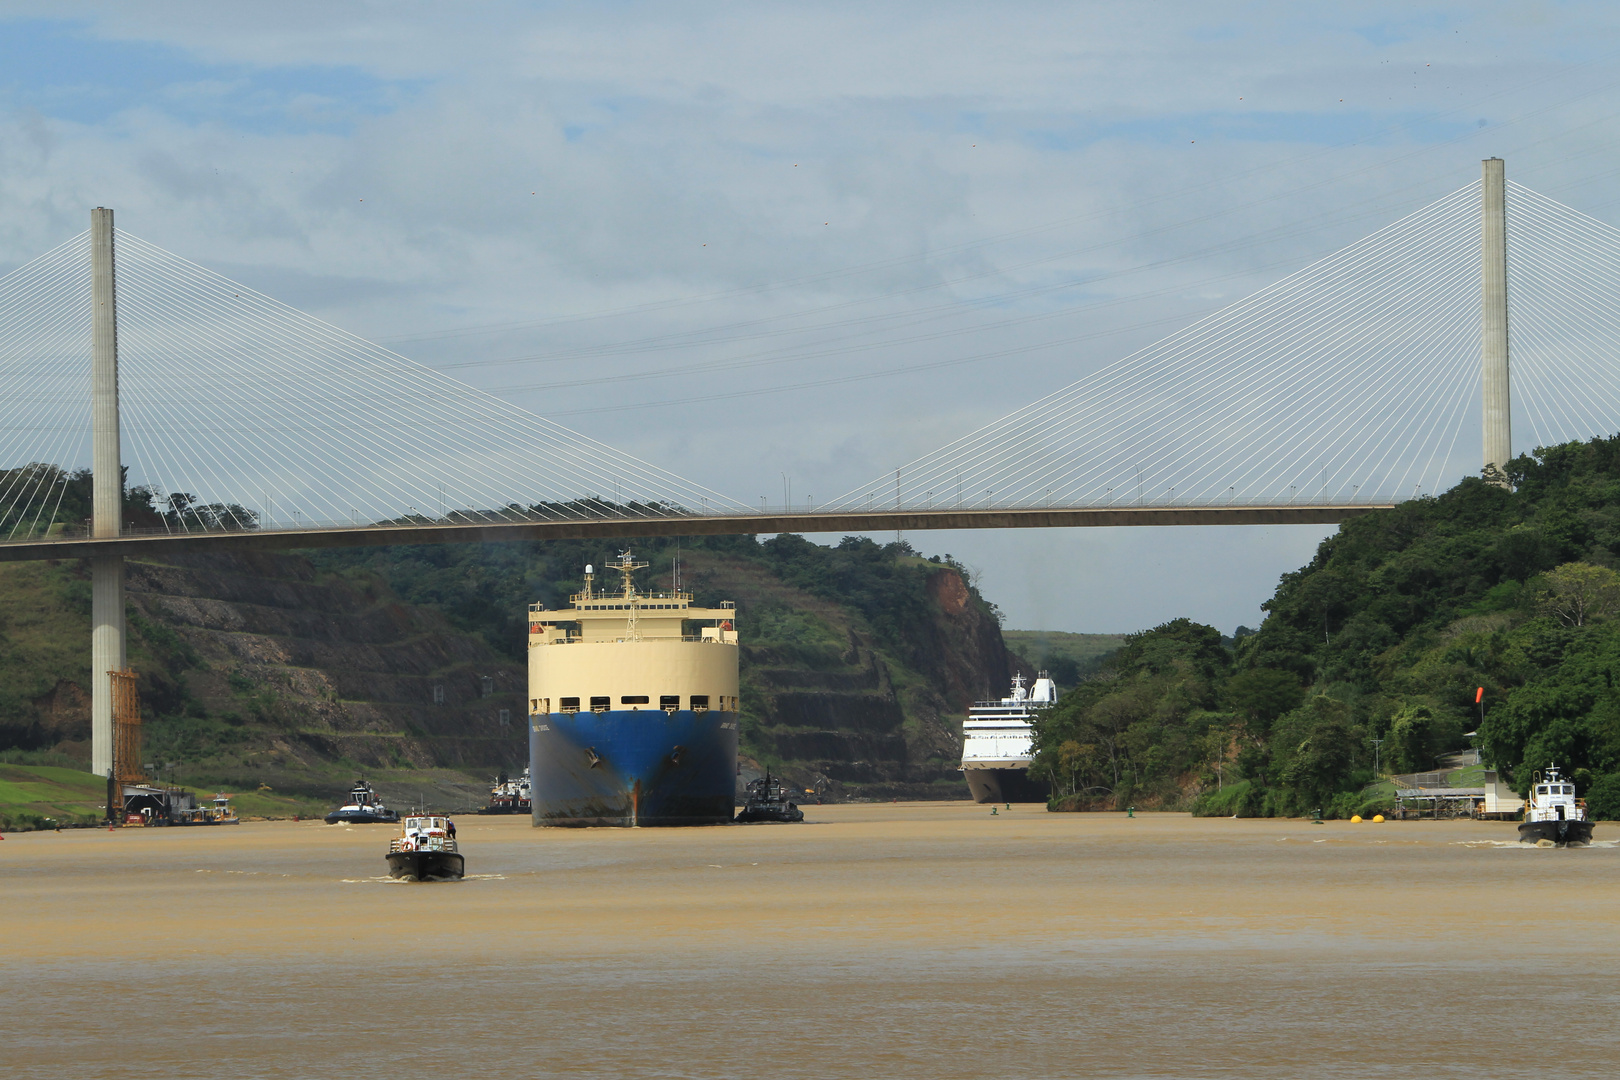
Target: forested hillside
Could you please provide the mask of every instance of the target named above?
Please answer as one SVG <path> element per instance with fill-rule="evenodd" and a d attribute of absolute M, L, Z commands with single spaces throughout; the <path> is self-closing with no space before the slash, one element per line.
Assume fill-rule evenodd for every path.
<path fill-rule="evenodd" d="M 323 568 L 376 573 L 403 600 L 441 612 L 458 628 L 477 635 L 520 665 L 526 648 L 525 605 L 529 599 L 557 609 L 582 587 L 585 564 L 603 565 L 626 546 L 649 565 L 636 579 L 641 589 L 670 589 L 678 560 L 682 585 L 706 605 L 729 599 L 737 604 L 742 643 L 742 752 L 749 761 L 832 795 L 943 797 L 966 795 L 957 765 L 960 759 L 960 722 L 972 700 L 1003 691 L 1015 669 L 1030 672 L 1003 645 L 998 615 L 949 556 L 925 558 L 903 542 L 884 545 L 852 536 L 829 548 L 786 533 L 761 542 L 750 536 L 623 541 L 585 541 L 332 551 L 313 556 Z"/>
<path fill-rule="evenodd" d="M 1523 790 L 1532 772 L 1554 761 L 1571 769 L 1599 813 L 1620 817 L 1620 573 L 1620 437 L 1542 449 L 1512 461 L 1505 476 L 1466 480 L 1445 494 L 1354 519 L 1321 545 L 1312 563 L 1283 577 L 1260 629 L 1225 649 L 1216 630 L 1181 620 L 1132 636 L 1101 674 L 1065 697 L 1040 727 L 1038 768 L 1051 777 L 1068 807 L 1135 803 L 1193 807 L 1208 813 L 1301 814 L 1316 808 L 1346 816 L 1369 804 L 1377 739 L 1385 772 L 1428 769 L 1438 753 L 1468 746 L 1467 733 L 1478 730 L 1486 761 Z"/>
<path fill-rule="evenodd" d="M 585 564 L 604 565 L 627 545 L 652 566 L 637 578 L 641 588 L 669 588 L 679 552 L 683 585 L 705 603 L 736 601 L 742 644 L 744 766 L 767 767 L 832 796 L 941 797 L 966 794 L 958 771 L 960 720 L 972 700 L 1005 687 L 1017 662 L 1002 644 L 997 614 L 948 558 L 924 558 L 907 546 L 853 538 L 829 548 L 787 534 L 761 543 L 750 537 L 716 537 L 698 543 L 657 540 L 531 543 L 366 549 L 273 555 L 186 555 L 129 563 L 129 660 L 140 675 L 148 759 L 178 763 L 193 783 L 324 796 L 340 791 L 358 770 L 404 782 L 411 770 L 453 769 L 480 778 L 525 762 L 526 610 L 532 600 L 559 607 L 580 587 Z M 84 563 L 63 561 L 0 565 L 0 762 L 87 767 L 89 757 L 88 646 L 89 580 Z"/>

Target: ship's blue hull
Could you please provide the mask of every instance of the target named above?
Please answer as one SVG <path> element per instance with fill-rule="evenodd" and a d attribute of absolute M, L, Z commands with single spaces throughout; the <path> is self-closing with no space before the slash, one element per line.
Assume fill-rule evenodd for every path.
<path fill-rule="evenodd" d="M 634 826 L 715 824 L 733 820 L 737 746 L 737 715 L 731 712 L 645 709 L 539 714 L 530 716 L 530 758 L 533 825 L 540 826 Z"/>

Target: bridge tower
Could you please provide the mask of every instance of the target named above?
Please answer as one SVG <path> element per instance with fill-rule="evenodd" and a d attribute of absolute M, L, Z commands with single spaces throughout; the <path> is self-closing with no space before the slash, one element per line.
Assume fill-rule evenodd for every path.
<path fill-rule="evenodd" d="M 1505 190 L 1504 161 L 1498 157 L 1482 161 L 1482 376 L 1483 398 L 1483 465 L 1503 468 L 1511 458 L 1509 341 L 1508 332 Z"/>
<path fill-rule="evenodd" d="M 118 537 L 121 532 L 123 505 L 117 358 L 117 333 L 113 210 L 98 207 L 91 212 L 92 311 L 92 534 L 96 537 Z M 120 555 L 99 555 L 92 559 L 92 629 L 91 658 L 92 772 L 111 777 L 113 766 L 113 671 L 123 672 L 126 666 L 124 557 Z"/>

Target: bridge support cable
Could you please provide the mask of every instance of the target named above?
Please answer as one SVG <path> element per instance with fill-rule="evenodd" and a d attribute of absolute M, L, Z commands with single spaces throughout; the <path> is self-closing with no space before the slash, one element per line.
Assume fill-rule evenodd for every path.
<path fill-rule="evenodd" d="M 1506 231 L 1491 245 L 1489 216 L 1481 218 L 1491 162 L 1484 177 L 1230 306 L 935 451 L 840 497 L 828 509 L 1170 507 L 1388 503 L 1441 490 L 1477 469 L 1484 435 L 1469 419 L 1482 411 L 1482 297 L 1491 295 L 1482 266 L 1494 252 L 1503 268 L 1497 322 L 1499 443 L 1506 443 L 1510 415 L 1542 445 L 1620 431 L 1620 319 L 1612 299 L 1620 292 L 1620 231 L 1504 179 L 1498 224 Z M 1514 401 L 1509 405 L 1505 375 L 1510 309 Z M 1488 326 L 1484 355 L 1494 355 Z"/>
<path fill-rule="evenodd" d="M 0 396 L 0 541 L 33 534 L 53 520 L 65 486 L 56 462 L 89 462 L 89 386 L 90 294 L 89 235 L 87 231 L 0 278 L 0 385 L 6 388 Z M 64 408 L 73 411 L 79 421 L 71 427 L 54 422 Z"/>
<path fill-rule="evenodd" d="M 724 495 L 436 372 L 118 229 L 118 381 L 122 452 L 130 486 L 146 486 L 157 496 L 163 529 L 178 531 L 362 526 L 382 522 L 479 522 L 651 517 L 740 511 L 744 507 Z M 59 506 L 76 470 L 91 465 L 89 237 L 82 234 L 0 280 L 0 453 L 0 540 L 85 530 L 83 516 L 67 521 Z"/>
<path fill-rule="evenodd" d="M 1620 314 L 1615 305 L 1620 293 L 1620 230 L 1509 180 L 1506 185 L 1506 205 L 1510 232 L 1507 254 L 1515 425 L 1529 428 L 1532 445 L 1519 445 L 1519 451 L 1614 432 L 1620 422 Z"/>
<path fill-rule="evenodd" d="M 1382 502 L 1432 486 L 1456 447 L 1450 420 L 1478 383 L 1478 184 L 1467 186 L 1291 276 L 900 469 L 903 505 L 1074 506 L 1282 504 L 1311 501 Z M 890 476 L 843 496 L 838 506 L 860 507 L 868 493 L 893 487 Z"/>

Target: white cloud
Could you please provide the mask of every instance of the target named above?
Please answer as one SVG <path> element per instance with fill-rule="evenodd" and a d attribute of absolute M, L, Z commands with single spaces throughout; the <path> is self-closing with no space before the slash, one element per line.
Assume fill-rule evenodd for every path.
<path fill-rule="evenodd" d="M 79 20 L 65 29 L 19 21 L 60 59 L 31 85 L 0 89 L 0 270 L 83 229 L 88 206 L 115 205 L 123 228 L 351 329 L 432 364 L 532 358 L 449 371 L 744 500 L 778 495 L 786 471 L 796 492 L 828 498 L 1023 403 L 1475 178 L 1479 157 L 1503 154 L 1513 177 L 1600 215 L 1619 164 L 1607 69 L 1617 21 L 1609 6 L 1437 5 L 914 5 L 272 5 L 7 5 L 9 18 Z M 1127 630 L 1183 609 L 1228 626 L 1247 620 L 1300 548 L 1187 531 L 1144 536 L 1125 545 L 1159 560 L 1109 562 L 1108 583 L 1078 580 L 1100 541 L 1078 533 L 1039 539 L 1077 567 L 1073 592 L 1040 609 L 1016 581 L 1034 552 L 1021 537 L 952 537 L 952 551 L 977 563 L 1015 625 Z M 69 108 L 38 87 L 98 77 L 73 65 L 76 40 L 130 59 L 129 102 Z M 503 333 L 426 337 L 449 328 L 517 323 Z M 1211 550 L 1234 570 L 1215 579 L 1200 565 Z M 914 374 L 831 384 L 827 381 L 905 367 Z M 603 412 L 665 399 L 681 406 Z M 638 377 L 689 365 L 679 378 Z M 170 70 L 161 93 L 139 90 Z"/>

